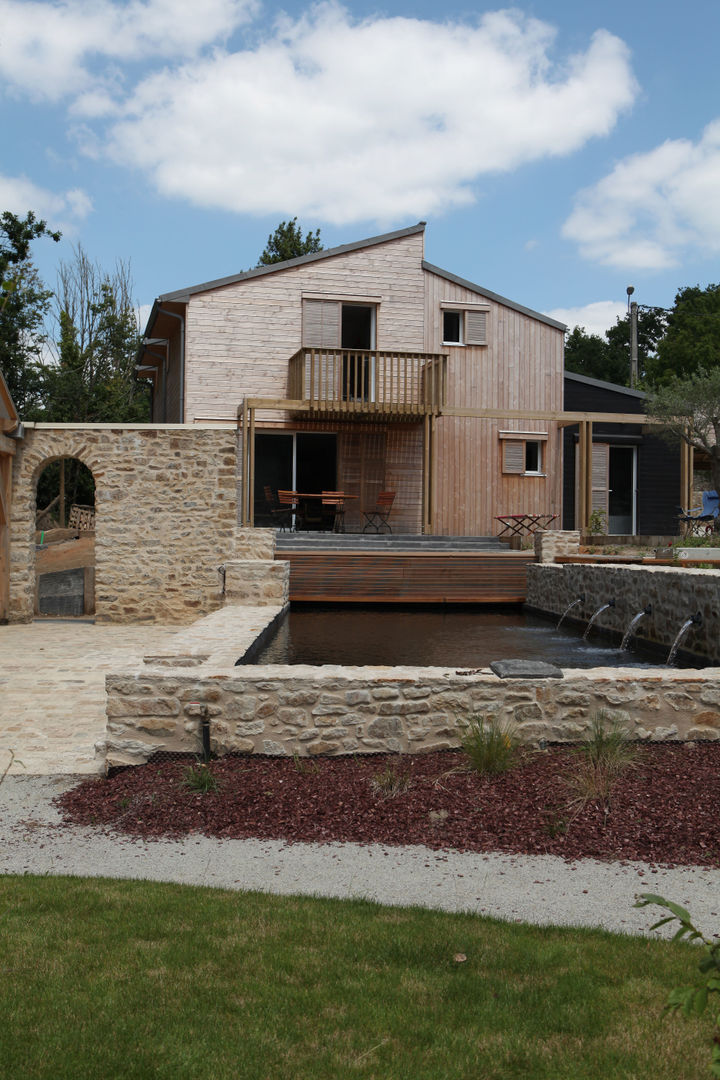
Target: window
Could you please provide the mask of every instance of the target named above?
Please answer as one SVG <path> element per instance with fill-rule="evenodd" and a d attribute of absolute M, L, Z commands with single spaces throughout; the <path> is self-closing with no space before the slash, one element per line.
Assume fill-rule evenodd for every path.
<path fill-rule="evenodd" d="M 469 345 L 485 345 L 487 341 L 487 322 L 488 310 L 484 309 L 449 306 L 442 306 L 442 342 L 446 344 Z"/>
<path fill-rule="evenodd" d="M 547 435 L 543 433 L 501 432 L 500 436 L 502 447 L 502 473 L 531 476 L 544 476 L 544 466 L 545 444 L 547 440 Z"/>

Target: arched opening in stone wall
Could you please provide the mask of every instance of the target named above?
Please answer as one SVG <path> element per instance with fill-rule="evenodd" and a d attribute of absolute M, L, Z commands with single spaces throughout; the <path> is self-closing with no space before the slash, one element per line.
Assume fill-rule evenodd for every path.
<path fill-rule="evenodd" d="M 59 457 L 43 463 L 37 478 L 35 524 L 35 615 L 62 617 L 79 617 L 95 614 L 95 483 L 92 471 L 76 457 Z"/>

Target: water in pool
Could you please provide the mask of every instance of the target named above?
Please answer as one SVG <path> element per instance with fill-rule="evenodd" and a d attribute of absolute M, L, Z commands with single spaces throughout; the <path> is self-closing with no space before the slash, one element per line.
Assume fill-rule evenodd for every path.
<path fill-rule="evenodd" d="M 585 668 L 609 666 L 654 666 L 665 662 L 668 650 L 646 656 L 611 645 L 594 631 L 588 642 L 581 639 L 582 630 L 565 623 L 558 631 L 554 623 L 515 608 L 424 607 L 370 607 L 327 605 L 294 606 L 279 626 L 276 635 L 251 661 L 258 664 L 319 664 L 387 666 L 407 665 L 471 668 L 485 667 L 493 660 L 517 658 L 547 661 L 568 668 Z"/>

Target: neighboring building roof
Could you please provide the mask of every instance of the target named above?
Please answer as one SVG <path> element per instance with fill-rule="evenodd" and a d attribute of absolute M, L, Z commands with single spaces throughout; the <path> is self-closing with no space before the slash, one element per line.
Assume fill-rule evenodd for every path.
<path fill-rule="evenodd" d="M 405 237 L 411 235 L 424 232 L 426 223 L 420 222 L 413 226 L 360 241 L 351 243 L 286 260 L 257 268 L 161 295 L 158 299 L 160 302 L 183 301 L 198 293 L 288 269 Z"/>
<path fill-rule="evenodd" d="M 647 398 L 647 393 L 625 386 L 585 376 L 565 370 L 564 377 L 583 384 L 605 390 L 612 391 L 635 397 L 643 400 Z"/>
<path fill-rule="evenodd" d="M 564 332 L 567 328 L 566 324 L 557 321 L 548 316 L 519 304 L 476 284 L 423 260 L 422 265 L 423 269 L 502 305 L 543 322 L 548 325 Z"/>

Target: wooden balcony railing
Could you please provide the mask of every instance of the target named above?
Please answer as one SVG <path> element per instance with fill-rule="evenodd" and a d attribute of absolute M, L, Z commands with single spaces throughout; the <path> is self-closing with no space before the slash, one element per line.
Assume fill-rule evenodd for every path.
<path fill-rule="evenodd" d="M 354 412 L 366 414 L 405 415 L 420 415 L 439 412 L 446 401 L 447 356 L 443 354 L 392 351 L 303 348 L 291 357 L 289 364 L 289 398 L 310 403 L 311 408 L 321 412 Z"/>

